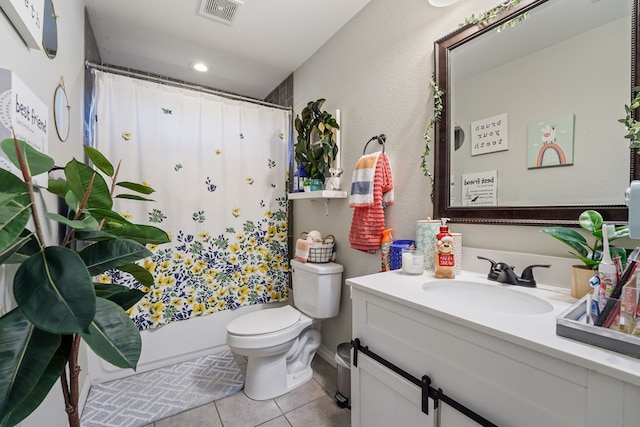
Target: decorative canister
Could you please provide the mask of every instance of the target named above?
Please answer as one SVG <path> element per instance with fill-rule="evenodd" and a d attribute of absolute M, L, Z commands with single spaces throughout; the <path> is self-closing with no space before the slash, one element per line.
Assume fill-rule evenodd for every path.
<path fill-rule="evenodd" d="M 428 219 L 426 220 L 417 220 L 416 241 L 416 247 L 423 250 L 425 261 L 425 270 L 434 270 L 433 260 L 435 253 L 436 236 L 438 233 L 441 221 Z"/>
<path fill-rule="evenodd" d="M 455 275 L 461 274 L 462 270 L 462 237 L 461 233 L 450 233 L 453 238 L 454 262 L 454 267 L 453 271 Z"/>

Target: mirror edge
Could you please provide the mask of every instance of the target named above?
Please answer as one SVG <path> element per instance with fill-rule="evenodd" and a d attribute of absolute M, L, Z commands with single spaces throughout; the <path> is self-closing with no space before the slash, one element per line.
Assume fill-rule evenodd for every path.
<path fill-rule="evenodd" d="M 469 24 L 439 39 L 434 42 L 434 65 L 435 83 L 443 93 L 442 101 L 443 111 L 441 120 L 436 123 L 434 131 L 434 177 L 433 212 L 434 218 L 450 218 L 450 222 L 459 223 L 514 225 L 560 225 L 577 224 L 580 213 L 587 209 L 597 209 L 607 221 L 622 223 L 628 222 L 628 208 L 624 205 L 596 205 L 549 206 L 479 207 L 473 209 L 449 206 L 450 194 L 450 145 L 447 123 L 452 123 L 449 108 L 451 101 L 448 89 L 450 50 L 485 33 L 494 29 L 513 18 L 549 0 L 523 0 L 518 5 L 497 15 L 492 21 L 485 25 L 477 24 Z M 640 0 L 632 0 L 631 61 L 631 82 L 629 100 L 634 96 L 632 88 L 640 84 L 640 75 L 637 54 L 640 47 L 639 8 Z M 629 165 L 630 171 L 630 180 L 640 179 L 640 157 L 636 149 L 630 149 Z M 634 113 L 636 120 L 640 120 L 640 109 L 636 109 Z M 626 189 L 620 189 L 622 200 Z"/>

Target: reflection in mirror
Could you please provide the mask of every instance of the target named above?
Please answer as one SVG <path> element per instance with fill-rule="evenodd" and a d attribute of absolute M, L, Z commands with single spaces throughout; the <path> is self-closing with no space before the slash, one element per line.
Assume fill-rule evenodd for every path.
<path fill-rule="evenodd" d="M 607 220 L 627 221 L 627 210 L 624 204 L 624 191 L 637 173 L 637 155 L 629 151 L 624 128 L 618 121 L 624 114 L 624 105 L 629 103 L 631 90 L 636 81 L 635 35 L 638 31 L 635 17 L 638 0 L 621 0 L 616 2 L 571 0 L 522 0 L 518 5 L 500 14 L 493 21 L 463 27 L 436 42 L 436 84 L 443 93 L 444 114 L 435 131 L 435 164 L 434 215 L 460 222 L 473 222 L 529 224 L 574 222 L 585 208 L 597 208 Z M 501 25 L 526 12 L 528 17 L 511 27 Z M 492 185 L 476 185 L 477 177 L 496 177 Z M 458 127 L 466 134 L 466 143 L 460 147 Z"/>
<path fill-rule="evenodd" d="M 54 121 L 57 134 L 59 139 L 64 143 L 68 137 L 70 125 L 70 107 L 67 96 L 62 77 L 54 93 Z"/>
<path fill-rule="evenodd" d="M 45 0 L 44 3 L 43 26 L 43 36 L 42 45 L 45 52 L 49 58 L 55 58 L 58 48 L 57 19 L 53 5 L 52 0 Z"/>

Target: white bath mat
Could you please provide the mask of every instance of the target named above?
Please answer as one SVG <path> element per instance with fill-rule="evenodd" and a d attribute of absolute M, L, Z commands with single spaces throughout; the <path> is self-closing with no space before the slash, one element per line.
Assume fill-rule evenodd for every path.
<path fill-rule="evenodd" d="M 163 368 L 92 386 L 89 393 L 81 418 L 81 427 L 133 427 L 144 426 L 153 422 L 225 397 L 240 391 L 244 383 L 244 378 L 231 351 L 225 351 Z"/>

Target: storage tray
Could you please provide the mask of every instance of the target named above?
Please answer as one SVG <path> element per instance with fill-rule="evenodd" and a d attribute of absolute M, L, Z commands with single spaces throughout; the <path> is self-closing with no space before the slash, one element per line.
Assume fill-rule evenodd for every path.
<path fill-rule="evenodd" d="M 640 337 L 633 335 L 602 327 L 586 324 L 586 303 L 587 295 L 582 298 L 557 317 L 556 326 L 556 334 L 568 338 L 634 357 L 640 358 Z"/>

